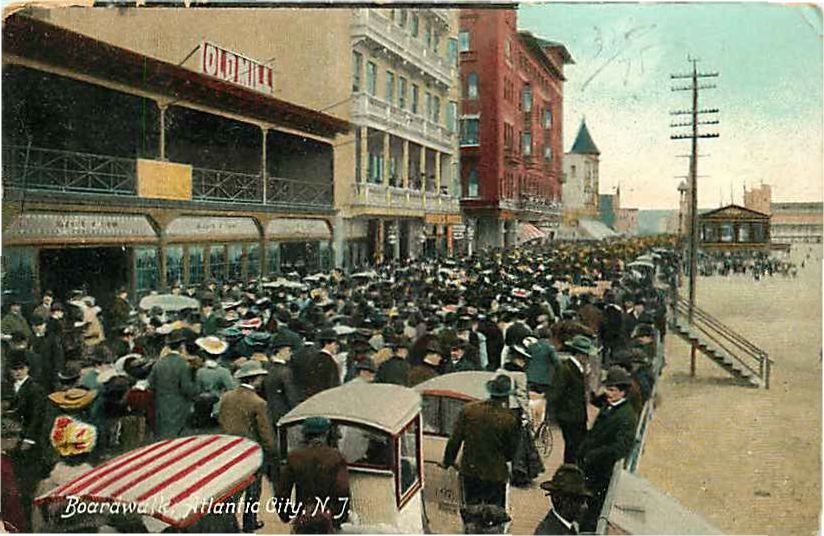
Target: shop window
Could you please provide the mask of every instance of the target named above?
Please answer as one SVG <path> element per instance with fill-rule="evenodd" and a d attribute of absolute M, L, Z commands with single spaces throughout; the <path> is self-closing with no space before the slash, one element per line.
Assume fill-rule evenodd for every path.
<path fill-rule="evenodd" d="M 3 293 L 12 292 L 14 297 L 24 302 L 32 302 L 34 298 L 33 293 L 33 276 L 36 259 L 34 248 L 23 248 L 9 247 L 3 248 L 2 257 L 2 263 L 3 273 L 2 277 Z"/>
<path fill-rule="evenodd" d="M 720 230 L 720 242 L 733 242 L 733 228 L 732 224 L 726 223 L 721 225 Z"/>
<path fill-rule="evenodd" d="M 248 278 L 257 278 L 260 274 L 260 246 L 256 243 L 251 243 L 246 245 L 247 265 Z"/>
<path fill-rule="evenodd" d="M 356 92 L 360 91 L 361 87 L 361 79 L 363 67 L 363 58 L 362 54 L 353 51 L 353 72 L 352 91 Z"/>
<path fill-rule="evenodd" d="M 134 250 L 136 282 L 136 290 L 138 297 L 158 288 L 158 255 L 157 248 L 153 247 L 136 247 Z"/>
<path fill-rule="evenodd" d="M 320 267 L 321 271 L 328 272 L 332 270 L 333 266 L 333 251 L 331 245 L 328 241 L 322 241 L 319 243 L 319 247 Z"/>
<path fill-rule="evenodd" d="M 280 248 L 281 270 L 288 273 L 294 271 L 305 274 L 313 273 L 319 270 L 319 245 L 316 240 L 311 242 L 288 242 L 280 244 Z"/>
<path fill-rule="evenodd" d="M 227 263 L 229 280 L 242 280 L 243 278 L 242 266 L 243 250 L 243 244 L 232 244 L 228 246 L 228 254 Z"/>
<path fill-rule="evenodd" d="M 280 263 L 280 244 L 277 242 L 270 242 L 268 246 L 267 255 L 267 270 L 269 274 L 281 274 Z"/>
<path fill-rule="evenodd" d="M 215 279 L 220 285 L 225 280 L 226 274 L 226 254 L 224 245 L 215 245 L 210 248 L 210 267 L 211 277 Z"/>
<path fill-rule="evenodd" d="M 478 86 L 479 82 L 477 73 L 471 72 L 467 77 L 466 99 L 477 99 L 479 94 Z"/>
<path fill-rule="evenodd" d="M 418 444 L 419 420 L 416 418 L 401 434 L 398 439 L 398 448 L 399 494 L 398 499 L 402 502 L 408 494 L 413 490 L 420 479 L 420 465 Z"/>
<path fill-rule="evenodd" d="M 203 282 L 205 274 L 205 247 L 201 246 L 195 246 L 189 245 L 188 250 L 189 269 L 188 286 L 194 286 L 199 285 Z"/>
<path fill-rule="evenodd" d="M 168 246 L 166 249 L 166 281 L 168 286 L 171 287 L 175 285 L 182 285 L 183 269 L 183 246 Z"/>

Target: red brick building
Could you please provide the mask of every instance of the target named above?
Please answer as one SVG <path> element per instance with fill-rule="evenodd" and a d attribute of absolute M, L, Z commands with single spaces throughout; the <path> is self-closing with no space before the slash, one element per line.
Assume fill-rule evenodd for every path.
<path fill-rule="evenodd" d="M 513 9 L 466 9 L 461 12 L 459 42 L 462 86 L 461 121 L 461 176 L 463 190 L 461 204 L 469 224 L 473 227 L 477 246 L 509 246 L 518 242 L 518 229 L 534 232 L 533 225 L 548 231 L 560 220 L 560 210 L 563 148 L 562 143 L 563 66 L 573 62 L 564 45 L 536 37 L 530 33 L 517 30 L 517 11 Z"/>

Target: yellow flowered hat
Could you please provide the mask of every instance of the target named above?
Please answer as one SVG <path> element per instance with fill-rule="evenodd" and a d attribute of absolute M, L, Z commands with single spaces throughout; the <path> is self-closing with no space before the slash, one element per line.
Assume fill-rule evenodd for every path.
<path fill-rule="evenodd" d="M 50 440 L 52 445 L 60 455 L 65 457 L 89 453 L 94 449 L 97 437 L 97 432 L 95 427 L 91 425 L 77 420 L 71 417 L 63 415 L 58 417 L 55 421 L 50 434 Z"/>

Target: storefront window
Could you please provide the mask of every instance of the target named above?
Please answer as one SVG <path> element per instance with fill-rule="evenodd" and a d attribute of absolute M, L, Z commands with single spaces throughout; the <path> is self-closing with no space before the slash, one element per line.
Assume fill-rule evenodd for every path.
<path fill-rule="evenodd" d="M 188 246 L 189 271 L 188 286 L 195 286 L 203 283 L 205 272 L 205 248 L 202 246 Z"/>
<path fill-rule="evenodd" d="M 168 246 L 166 249 L 166 280 L 169 287 L 176 285 L 182 285 L 183 267 L 183 246 Z"/>
<path fill-rule="evenodd" d="M 309 274 L 319 270 L 319 242 L 315 241 L 311 242 L 289 242 L 280 244 L 281 262 L 281 269 L 285 272 L 290 272 L 294 271 L 304 274 Z"/>
<path fill-rule="evenodd" d="M 240 280 L 243 278 L 242 269 L 243 244 L 233 244 L 228 246 L 228 272 L 230 280 Z"/>
<path fill-rule="evenodd" d="M 259 245 L 255 243 L 246 244 L 247 258 L 247 269 L 249 278 L 257 278 L 260 274 L 260 252 Z"/>
<path fill-rule="evenodd" d="M 5 296 L 10 294 L 24 302 L 28 302 L 33 301 L 33 277 L 35 261 L 35 253 L 33 248 L 17 248 L 12 247 L 3 249 L 2 260 L 2 283 Z"/>
<path fill-rule="evenodd" d="M 726 223 L 721 225 L 720 230 L 721 235 L 719 240 L 722 242 L 733 242 L 733 228 L 732 224 Z"/>
<path fill-rule="evenodd" d="M 327 241 L 322 241 L 319 243 L 319 247 L 320 267 L 321 271 L 327 272 L 331 271 L 332 267 L 332 249 L 330 243 Z"/>
<path fill-rule="evenodd" d="M 280 244 L 277 242 L 270 242 L 268 247 L 267 258 L 267 270 L 269 274 L 280 274 Z"/>
<path fill-rule="evenodd" d="M 136 281 L 136 293 L 140 296 L 158 288 L 158 259 L 157 248 L 153 247 L 138 247 L 134 249 Z"/>
<path fill-rule="evenodd" d="M 226 257 L 224 245 L 215 245 L 210 247 L 210 267 L 211 277 L 215 279 L 221 285 L 226 276 Z"/>

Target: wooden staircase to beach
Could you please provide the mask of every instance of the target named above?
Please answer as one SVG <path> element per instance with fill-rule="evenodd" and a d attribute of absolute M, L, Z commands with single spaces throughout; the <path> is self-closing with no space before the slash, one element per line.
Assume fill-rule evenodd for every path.
<path fill-rule="evenodd" d="M 696 306 L 693 310 L 692 325 L 689 321 L 689 305 L 686 299 L 679 297 L 672 311 L 672 327 L 674 332 L 692 347 L 693 351 L 700 352 L 727 372 L 741 385 L 756 388 L 762 387 L 769 389 L 770 368 L 773 363 L 766 352 L 710 314 Z"/>

